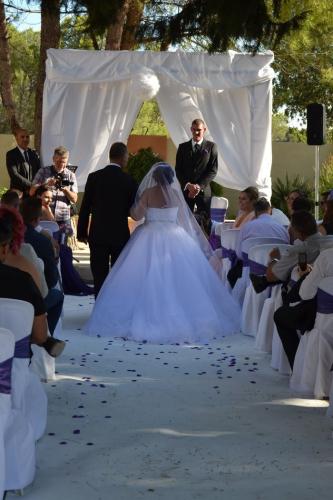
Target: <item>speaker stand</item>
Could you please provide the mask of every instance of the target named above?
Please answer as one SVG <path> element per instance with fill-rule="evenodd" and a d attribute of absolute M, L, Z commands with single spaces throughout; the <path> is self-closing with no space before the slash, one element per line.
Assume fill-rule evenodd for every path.
<path fill-rule="evenodd" d="M 315 148 L 315 187 L 314 185 L 315 191 L 315 218 L 317 222 L 319 219 L 319 189 L 320 171 L 319 156 L 320 146 L 316 145 Z"/>

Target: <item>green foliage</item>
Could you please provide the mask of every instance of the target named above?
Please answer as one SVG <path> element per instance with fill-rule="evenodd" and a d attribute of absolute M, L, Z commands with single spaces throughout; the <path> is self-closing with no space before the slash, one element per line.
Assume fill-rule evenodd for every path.
<path fill-rule="evenodd" d="M 209 52 L 222 52 L 229 48 L 237 40 L 241 40 L 244 49 L 256 52 L 264 42 L 273 48 L 281 39 L 294 30 L 298 30 L 308 13 L 308 5 L 311 0 L 234 0 L 230 3 L 230 0 L 178 0 L 176 5 L 171 2 L 163 0 L 151 0 L 151 9 L 158 9 L 163 15 L 155 16 L 146 15 L 146 21 L 141 32 L 142 39 L 160 40 L 178 44 L 185 38 L 205 36 L 209 39 Z"/>
<path fill-rule="evenodd" d="M 134 178 L 137 183 L 140 183 L 153 164 L 163 160 L 156 154 L 155 154 L 151 148 L 142 148 L 135 154 L 131 154 L 127 166 L 127 170 L 130 175 Z"/>
<path fill-rule="evenodd" d="M 4 187 L 0 186 L 0 199 L 4 193 L 8 190 L 8 187 Z"/>
<path fill-rule="evenodd" d="M 213 180 L 210 184 L 212 193 L 212 196 L 223 197 L 223 195 L 224 191 L 222 186 L 218 183 L 214 181 Z"/>
<path fill-rule="evenodd" d="M 320 192 L 324 192 L 333 189 L 333 155 L 330 155 L 330 156 L 327 161 L 322 164 L 320 168 Z"/>
<path fill-rule="evenodd" d="M 80 15 L 78 16 L 67 16 L 61 23 L 61 35 L 60 48 L 77 49 L 94 50 L 94 45 L 91 36 L 87 31 L 86 25 L 87 19 L 87 15 Z M 96 35 L 96 40 L 99 46 L 102 47 L 104 42 L 104 37 Z"/>
<path fill-rule="evenodd" d="M 168 132 L 161 116 L 157 102 L 154 98 L 152 100 L 144 102 L 142 106 L 132 130 L 131 134 L 136 135 L 158 135 L 167 136 Z"/>
<path fill-rule="evenodd" d="M 308 181 L 298 175 L 294 176 L 293 178 L 289 178 L 288 174 L 286 174 L 285 181 L 279 178 L 273 183 L 272 190 L 272 195 L 271 202 L 272 206 L 281 210 L 287 214 L 287 207 L 285 197 L 286 199 L 287 194 L 294 190 L 298 190 L 302 191 L 309 197 L 311 197 L 313 191 Z"/>
<path fill-rule="evenodd" d="M 8 25 L 9 42 L 11 62 L 13 77 L 12 83 L 14 100 L 16 104 L 17 116 L 18 121 L 29 130 L 33 132 L 34 124 L 34 107 L 35 91 L 37 79 L 37 73 L 39 58 L 39 33 L 35 32 L 31 29 L 26 30 L 21 32 L 11 25 Z M 0 110 L 0 133 L 10 133 L 10 127 L 3 108 L 1 105 Z"/>
<path fill-rule="evenodd" d="M 274 85 L 274 110 L 278 110 L 281 106 L 286 105 L 286 112 L 289 117 L 301 117 L 305 123 L 307 104 L 314 102 L 325 103 L 327 113 L 327 125 L 331 128 L 333 124 L 333 53 L 331 49 L 333 42 L 333 0 L 308 0 L 309 14 L 303 24 L 302 29 L 286 36 L 275 50 L 275 60 L 273 66 L 277 74 Z M 328 142 L 332 139 L 332 132 L 330 131 Z"/>

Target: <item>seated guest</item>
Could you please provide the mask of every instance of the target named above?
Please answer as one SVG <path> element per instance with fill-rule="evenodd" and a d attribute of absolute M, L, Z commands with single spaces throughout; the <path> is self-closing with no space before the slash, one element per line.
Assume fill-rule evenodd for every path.
<path fill-rule="evenodd" d="M 11 207 L 17 210 L 19 209 L 20 202 L 20 198 L 16 190 L 9 189 L 2 195 L 1 200 L 1 206 L 4 206 Z"/>
<path fill-rule="evenodd" d="M 304 211 L 311 212 L 313 211 L 313 203 L 309 198 L 303 197 L 298 197 L 293 201 L 292 206 L 292 213 L 302 210 Z"/>
<path fill-rule="evenodd" d="M 55 221 L 55 218 L 51 209 L 52 198 L 53 196 L 52 192 L 48 187 L 47 185 L 43 184 L 38 187 L 35 192 L 34 196 L 40 199 L 41 199 L 42 205 L 42 211 L 41 220 L 54 221 Z"/>
<path fill-rule="evenodd" d="M 313 216 L 309 212 L 303 211 L 295 211 L 291 217 L 291 229 L 294 239 L 299 240 L 281 255 L 279 250 L 275 248 L 270 253 L 271 262 L 268 265 L 265 277 L 250 275 L 254 288 L 258 293 L 263 290 L 271 283 L 289 281 L 291 271 L 299 263 L 300 254 L 306 259 L 307 263 L 312 263 L 317 257 L 322 249 L 332 246 L 332 242 L 327 241 L 325 237 L 318 232 L 316 222 Z"/>
<path fill-rule="evenodd" d="M 322 251 L 315 261 L 312 268 L 309 264 L 304 270 L 298 269 L 298 273 L 300 280 L 291 291 L 288 295 L 289 300 L 285 301 L 284 305 L 277 309 L 274 315 L 274 320 L 286 354 L 292 370 L 300 339 L 297 331 L 299 330 L 302 334 L 306 331 L 312 330 L 315 321 L 316 313 L 316 296 L 320 282 L 324 277 L 333 277 L 333 247 Z"/>
<path fill-rule="evenodd" d="M 277 222 L 275 220 L 271 215 L 271 206 L 268 200 L 262 197 L 257 200 L 254 204 L 255 219 L 252 220 L 242 225 L 240 229 L 238 245 L 236 251 L 237 255 L 240 259 L 242 258 L 241 249 L 242 242 L 250 238 L 261 237 L 269 237 L 278 238 L 289 244 L 289 235 L 287 230 L 284 226 Z"/>
<path fill-rule="evenodd" d="M 319 224 L 318 229 L 321 234 L 326 235 L 332 235 L 333 233 L 333 190 L 332 192 L 332 196 L 330 193 L 325 203 L 325 206 L 323 218 L 322 222 Z"/>
<path fill-rule="evenodd" d="M 300 196 L 299 195 L 292 203 L 292 213 L 294 213 L 298 211 L 301 211 L 312 212 L 313 208 L 313 204 L 312 201 L 307 198 Z M 293 245 L 295 242 L 294 235 L 292 230 L 291 225 L 289 225 L 288 230 L 290 238 L 290 241 Z"/>
<path fill-rule="evenodd" d="M 0 206 L 0 219 L 5 218 L 10 223 L 12 230 L 12 238 L 6 259 L 4 263 L 17 268 L 30 274 L 42 295 L 47 296 L 48 290 L 44 276 L 42 281 L 42 275 L 38 272 L 38 268 L 27 258 L 21 252 L 22 245 L 24 240 L 25 227 L 21 216 L 18 211 L 9 207 Z M 32 252 L 35 252 L 29 244 L 25 245 L 30 247 Z"/>
<path fill-rule="evenodd" d="M 59 343 L 47 336 L 47 327 L 46 308 L 42 297 L 33 279 L 30 274 L 11 265 L 7 265 L 6 262 L 11 246 L 16 249 L 17 243 L 13 243 L 12 213 L 3 208 L 1 213 L 0 222 L 0 297 L 5 298 L 21 300 L 31 303 L 34 309 L 34 317 L 31 336 L 31 342 L 44 347 L 51 356 L 56 357 L 62 352 L 64 343 Z"/>
<path fill-rule="evenodd" d="M 233 225 L 233 229 L 240 228 L 244 224 L 250 220 L 254 219 L 255 215 L 254 210 L 254 203 L 259 199 L 259 193 L 257 187 L 249 187 L 244 190 L 240 192 L 238 199 L 239 203 L 239 212 Z"/>
<path fill-rule="evenodd" d="M 328 198 L 333 190 L 327 190 L 329 191 L 322 192 L 321 195 L 320 203 L 320 207 L 322 211 L 322 213 L 324 213 L 326 208 L 326 202 Z"/>
<path fill-rule="evenodd" d="M 298 198 L 307 198 L 307 194 L 302 191 L 298 189 L 297 189 L 290 191 L 285 198 L 287 209 L 289 216 L 291 216 L 294 211 L 293 204 L 294 201 Z"/>
<path fill-rule="evenodd" d="M 23 219 L 26 226 L 25 238 L 25 242 L 31 244 L 39 258 L 44 262 L 44 270 L 46 282 L 49 290 L 45 300 L 48 316 L 49 331 L 52 337 L 62 311 L 64 297 L 62 292 L 54 287 L 58 284 L 59 279 L 59 275 L 53 247 L 51 241 L 46 237 L 35 230 L 39 223 L 42 210 L 41 200 L 37 198 L 27 198 L 22 201 L 20 208 Z"/>
<path fill-rule="evenodd" d="M 289 242 L 289 237 L 288 230 L 274 219 L 271 214 L 271 206 L 267 199 L 262 197 L 257 200 L 254 204 L 255 219 L 252 220 L 243 224 L 240 229 L 238 241 L 236 249 L 237 258 L 238 258 L 236 265 L 233 266 L 228 273 L 227 278 L 232 288 L 234 287 L 236 282 L 242 275 L 242 269 L 243 265 L 242 258 L 242 243 L 249 238 L 264 237 L 269 237 L 278 238 L 288 244 Z"/>

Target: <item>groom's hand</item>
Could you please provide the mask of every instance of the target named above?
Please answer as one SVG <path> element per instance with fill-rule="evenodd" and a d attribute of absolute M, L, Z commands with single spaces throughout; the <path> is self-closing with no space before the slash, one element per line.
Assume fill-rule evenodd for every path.
<path fill-rule="evenodd" d="M 187 183 L 185 188 L 188 192 L 188 197 L 191 199 L 195 198 L 198 194 L 200 191 L 200 186 L 196 185 L 198 184 Z"/>

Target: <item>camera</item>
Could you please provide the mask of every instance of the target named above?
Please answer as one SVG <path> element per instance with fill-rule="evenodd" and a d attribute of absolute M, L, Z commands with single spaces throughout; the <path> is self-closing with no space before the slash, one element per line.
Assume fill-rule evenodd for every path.
<path fill-rule="evenodd" d="M 300 252 L 298 255 L 298 265 L 300 270 L 302 271 L 306 271 L 307 267 L 307 254 L 304 252 Z"/>
<path fill-rule="evenodd" d="M 55 176 L 55 185 L 56 189 L 60 189 L 64 187 L 68 187 L 73 185 L 74 183 L 74 182 L 67 179 L 65 175 L 61 173 L 57 173 Z"/>

